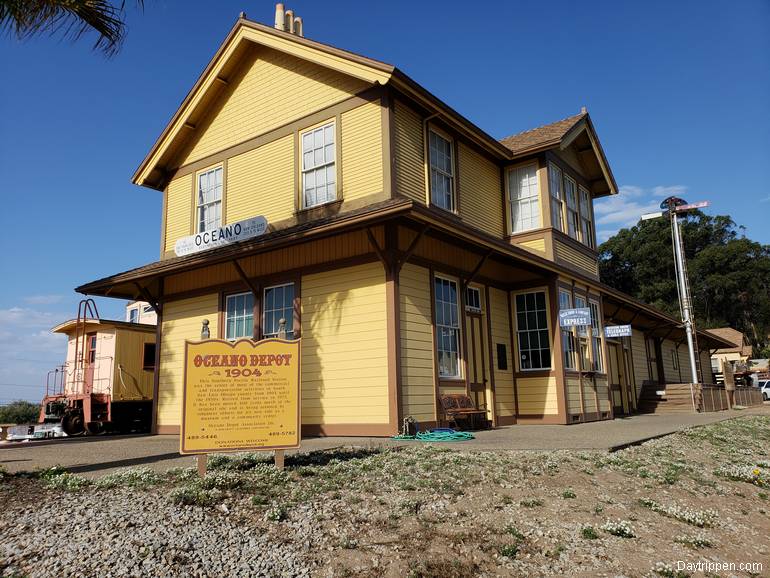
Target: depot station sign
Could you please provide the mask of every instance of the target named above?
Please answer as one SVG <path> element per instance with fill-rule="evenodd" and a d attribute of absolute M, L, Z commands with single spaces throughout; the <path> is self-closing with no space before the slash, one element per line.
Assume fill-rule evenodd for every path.
<path fill-rule="evenodd" d="M 183 256 L 218 247 L 260 236 L 266 232 L 268 224 L 264 216 L 257 216 L 182 238 L 176 241 L 174 249 L 177 256 Z"/>

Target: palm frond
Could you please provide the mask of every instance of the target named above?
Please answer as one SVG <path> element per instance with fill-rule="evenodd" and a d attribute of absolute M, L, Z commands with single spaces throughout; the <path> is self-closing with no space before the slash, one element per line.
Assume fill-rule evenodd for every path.
<path fill-rule="evenodd" d="M 101 51 L 108 56 L 112 56 L 119 50 L 125 35 L 124 11 L 125 7 L 125 0 L 115 3 L 105 0 L 0 0 L 0 30 L 12 33 L 21 39 L 40 34 L 62 34 L 64 38 L 76 40 L 88 32 L 96 32 L 98 36 L 93 48 Z M 136 0 L 138 6 L 143 8 L 143 0 Z"/>

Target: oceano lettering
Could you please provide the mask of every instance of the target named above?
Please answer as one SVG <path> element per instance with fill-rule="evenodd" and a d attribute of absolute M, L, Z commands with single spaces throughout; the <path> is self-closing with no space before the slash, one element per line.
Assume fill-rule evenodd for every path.
<path fill-rule="evenodd" d="M 289 366 L 293 354 L 264 354 L 260 355 L 254 354 L 250 355 L 228 354 L 204 355 L 199 354 L 194 357 L 193 362 L 196 367 L 244 367 L 249 366 L 253 367 L 264 366 Z"/>
<path fill-rule="evenodd" d="M 241 223 L 237 223 L 209 231 L 205 231 L 196 235 L 195 238 L 195 245 L 198 246 L 206 245 L 224 240 L 226 241 L 241 235 L 242 231 L 242 227 Z"/>

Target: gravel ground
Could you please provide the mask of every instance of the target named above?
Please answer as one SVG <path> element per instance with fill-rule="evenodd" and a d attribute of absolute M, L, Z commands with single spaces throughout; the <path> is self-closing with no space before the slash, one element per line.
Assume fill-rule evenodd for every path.
<path fill-rule="evenodd" d="M 247 454 L 210 457 L 208 475 L 201 481 L 191 468 L 162 473 L 139 468 L 91 480 L 53 468 L 32 474 L 0 475 L 0 576 L 398 576 L 447 578 L 471 576 L 704 576 L 690 569 L 677 573 L 677 562 L 754 563 L 754 568 L 710 572 L 708 576 L 770 576 L 770 460 L 770 417 L 749 416 L 689 430 L 614 453 L 598 451 L 523 452 L 450 451 L 434 445 L 399 448 L 352 448 L 291 456 L 283 473 L 275 470 L 264 455 Z"/>

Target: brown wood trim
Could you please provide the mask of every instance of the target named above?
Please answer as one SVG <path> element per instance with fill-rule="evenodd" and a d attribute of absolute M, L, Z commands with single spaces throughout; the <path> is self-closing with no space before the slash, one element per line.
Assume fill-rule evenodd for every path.
<path fill-rule="evenodd" d="M 394 195 L 395 180 L 393 173 L 394 146 L 393 113 L 390 90 L 389 89 L 383 90 L 380 98 L 381 128 L 381 137 L 383 180 L 383 189 L 391 199 Z"/>
<path fill-rule="evenodd" d="M 496 427 L 499 427 L 515 425 L 517 424 L 517 420 L 516 416 L 498 416 L 497 419 Z"/>
<path fill-rule="evenodd" d="M 496 367 L 494 359 L 494 353 L 492 341 L 492 336 L 491 315 L 489 287 L 485 285 L 486 315 L 487 334 L 489 366 L 490 372 L 490 381 L 492 412 L 492 422 L 495 427 L 498 423 L 497 409 L 496 402 L 496 392 L 495 375 Z"/>
<path fill-rule="evenodd" d="M 180 425 L 158 425 L 153 433 L 157 435 L 179 435 L 181 427 Z"/>
<path fill-rule="evenodd" d="M 459 278 L 468 273 L 466 271 L 431 259 L 424 258 L 419 256 L 414 255 L 409 258 L 409 263 L 426 268 L 433 268 L 438 272 L 440 269 L 439 275 L 443 274 Z M 488 285 L 504 291 L 510 290 L 508 286 L 490 278 L 478 275 L 476 280 L 480 284 Z"/>
<path fill-rule="evenodd" d="M 559 316 L 559 305 L 558 280 L 555 275 L 550 282 L 548 288 L 550 311 L 551 333 L 552 349 L 554 370 L 556 375 L 557 408 L 560 419 L 567 423 L 567 401 L 566 382 L 564 372 L 564 362 L 562 353 L 561 330 L 558 320 Z"/>
<path fill-rule="evenodd" d="M 440 379 L 438 363 L 437 350 L 436 318 L 435 305 L 435 272 L 431 265 L 428 266 L 429 274 L 430 304 L 431 310 L 431 336 L 432 344 L 431 348 L 433 360 L 434 378 L 434 418 L 437 424 L 441 425 L 441 411 L 439 398 L 440 394 Z"/>
<path fill-rule="evenodd" d="M 519 414 L 516 419 L 518 425 L 565 425 L 566 423 L 564 419 L 557 414 Z"/>
<path fill-rule="evenodd" d="M 151 433 L 155 434 L 159 433 L 158 428 L 158 413 L 159 391 L 160 369 L 162 338 L 162 329 L 163 319 L 162 312 L 156 312 L 157 318 L 155 334 L 156 337 L 155 364 L 153 379 L 153 398 L 151 416 Z M 158 302 L 162 302 L 163 298 L 163 281 L 161 278 L 159 281 Z"/>
<path fill-rule="evenodd" d="M 507 297 L 508 315 L 508 319 L 510 339 L 510 344 L 511 356 L 509 369 L 513 376 L 514 401 L 515 413 L 517 416 L 519 413 L 518 388 L 516 370 L 518 346 L 514 339 L 516 335 L 515 326 L 515 320 L 513 313 L 511 295 L 511 291 L 506 291 Z"/>
<path fill-rule="evenodd" d="M 302 436 L 305 437 L 348 436 L 361 437 L 389 437 L 392 435 L 391 430 L 391 426 L 388 422 L 381 424 L 302 424 L 301 428 Z"/>
<path fill-rule="evenodd" d="M 461 337 L 460 342 L 461 352 L 460 352 L 462 363 L 465 389 L 466 395 L 470 396 L 471 392 L 470 387 L 470 380 L 468 358 L 469 354 L 468 343 L 467 318 L 465 310 L 466 301 L 465 297 L 467 287 L 464 283 L 462 278 L 459 278 L 457 283 L 458 289 L 458 315 L 460 318 L 460 325 Z"/>
<path fill-rule="evenodd" d="M 522 378 L 535 378 L 556 377 L 557 372 L 552 369 L 544 369 L 546 370 L 516 371 L 514 373 L 515 377 Z"/>
<path fill-rule="evenodd" d="M 174 169 L 169 169 L 167 173 L 167 182 L 229 159 L 295 133 L 303 129 L 351 110 L 380 98 L 383 91 L 381 86 L 369 87 L 361 92 L 326 108 L 312 113 L 257 136 L 233 145 L 195 161 Z"/>
<path fill-rule="evenodd" d="M 399 274 L 394 264 L 394 260 L 383 255 L 383 266 L 385 271 L 386 293 L 388 372 L 388 381 L 389 419 L 391 431 L 391 435 L 397 435 L 402 413 L 402 381 L 401 368 L 400 297 Z M 389 254 L 397 246 L 398 238 L 397 228 L 390 224 L 385 227 L 385 251 Z M 367 229 L 371 242 L 377 244 L 371 231 Z"/>

